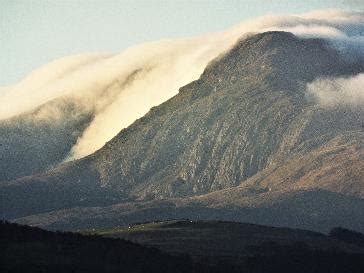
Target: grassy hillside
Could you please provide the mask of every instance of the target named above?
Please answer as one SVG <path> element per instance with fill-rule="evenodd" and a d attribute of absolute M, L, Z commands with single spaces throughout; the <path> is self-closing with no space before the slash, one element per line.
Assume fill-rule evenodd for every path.
<path fill-rule="evenodd" d="M 360 257 L 364 257 L 364 235 L 342 229 L 336 229 L 328 235 L 309 231 L 283 228 L 277 228 L 232 222 L 176 220 L 141 224 L 88 231 L 107 237 L 127 239 L 144 245 L 156 247 L 166 253 L 177 255 L 188 253 L 194 260 L 220 266 L 225 263 L 235 269 L 245 269 L 249 272 L 285 272 L 321 272 L 359 272 L 363 267 L 364 263 L 359 261 Z M 350 260 L 354 264 L 347 264 Z M 272 271 L 274 269 L 279 271 Z"/>
<path fill-rule="evenodd" d="M 146 272 L 200 272 L 221 273 L 230 272 L 271 273 L 282 272 L 323 273 L 364 272 L 364 235 L 343 229 L 335 229 L 328 235 L 307 231 L 219 221 L 194 221 L 184 220 L 148 223 L 98 230 L 83 231 L 88 234 L 95 233 L 99 235 L 82 235 L 78 233 L 62 232 L 51 232 L 32 227 L 0 222 L 0 243 L 1 247 L 0 264 L 0 272 Z M 125 238 L 135 241 L 131 242 L 119 238 Z"/>
<path fill-rule="evenodd" d="M 0 272 L 7 272 L 100 272 L 193 272 L 214 272 L 206 266 L 198 265 L 194 263 L 187 257 L 176 257 L 165 254 L 155 249 L 143 247 L 143 246 L 120 239 L 113 239 L 103 238 L 99 236 L 87 236 L 73 233 L 51 232 L 26 226 L 21 226 L 4 222 L 0 222 L 0 243 L 1 247 L 0 264 Z"/>

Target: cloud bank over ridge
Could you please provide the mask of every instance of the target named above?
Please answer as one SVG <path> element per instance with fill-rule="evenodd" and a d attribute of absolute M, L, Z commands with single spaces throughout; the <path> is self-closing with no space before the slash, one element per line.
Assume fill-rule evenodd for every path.
<path fill-rule="evenodd" d="M 209 34 L 198 37 L 156 41 L 132 47 L 118 54 L 84 54 L 62 58 L 40 68 L 15 85 L 0 88 L 0 119 L 5 119 L 33 109 L 51 100 L 64 97 L 80 103 L 80 111 L 90 111 L 94 113 L 94 118 L 70 152 L 69 159 L 79 158 L 87 155 L 100 148 L 120 131 L 145 114 L 151 107 L 159 104 L 177 94 L 179 88 L 194 80 L 198 79 L 209 61 L 230 48 L 242 36 L 270 30 L 288 31 L 302 37 L 321 37 L 327 39 L 337 48 L 353 60 L 364 59 L 364 12 L 345 12 L 334 10 L 328 10 L 288 16 L 266 16 L 242 23 L 223 32 Z M 321 80 L 308 85 L 308 90 L 315 93 L 320 102 L 345 100 L 347 102 L 362 100 L 363 91 L 357 83 L 362 81 L 362 75 L 350 82 L 345 79 Z M 331 86 L 352 86 L 346 91 L 339 92 Z"/>

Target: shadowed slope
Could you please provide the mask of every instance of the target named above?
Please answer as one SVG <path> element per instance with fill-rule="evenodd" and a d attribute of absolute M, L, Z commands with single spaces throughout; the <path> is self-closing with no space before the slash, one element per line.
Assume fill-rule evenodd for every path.
<path fill-rule="evenodd" d="M 73 99 L 69 99 L 65 97 L 56 99 L 46 103 L 34 110 L 5 120 L 0 120 L 0 181 L 7 181 L 45 171 L 55 167 L 63 161 L 84 130 L 89 124 L 93 117 L 92 112 L 84 109 L 80 103 Z"/>
<path fill-rule="evenodd" d="M 102 238 L 101 236 L 87 236 L 73 233 L 51 232 L 35 228 L 13 224 L 0 222 L 0 239 L 2 254 L 0 258 L 0 272 L 96 272 L 211 272 L 216 272 L 211 268 L 193 263 L 189 257 L 176 257 L 162 253 L 156 249 L 149 248 L 127 241 L 119 239 Z"/>
<path fill-rule="evenodd" d="M 257 193 L 251 192 L 247 198 L 247 194 L 233 188 L 223 194 L 216 193 L 219 199 L 201 196 L 197 198 L 187 199 L 174 199 L 161 201 L 137 202 L 126 202 L 109 206 L 81 208 L 77 207 L 70 209 L 54 211 L 48 213 L 38 214 L 16 219 L 15 221 L 24 224 L 35 225 L 55 230 L 60 229 L 72 230 L 110 227 L 147 221 L 189 218 L 193 220 L 205 219 L 210 220 L 220 220 L 246 222 L 267 225 L 309 229 L 323 232 L 327 232 L 334 227 L 339 226 L 350 229 L 364 232 L 364 200 L 336 193 L 320 190 L 293 190 Z M 231 201 L 227 204 L 225 199 L 228 194 L 232 196 L 226 198 Z"/>

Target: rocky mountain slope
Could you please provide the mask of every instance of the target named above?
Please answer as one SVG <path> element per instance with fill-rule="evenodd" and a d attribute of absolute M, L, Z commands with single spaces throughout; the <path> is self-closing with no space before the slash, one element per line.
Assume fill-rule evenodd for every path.
<path fill-rule="evenodd" d="M 241 42 L 221 59 L 209 66 L 199 80 L 181 89 L 180 94 L 152 111 L 145 117 L 118 135 L 99 152 L 95 154 L 95 167 L 99 171 L 102 184 L 119 188 L 141 198 L 154 198 L 181 197 L 202 194 L 238 185 L 247 178 L 292 153 L 292 149 L 310 140 L 308 150 L 339 135 L 361 130 L 361 126 L 359 116 L 362 112 L 337 113 L 335 119 L 330 111 L 318 109 L 306 102 L 304 84 L 318 77 L 351 74 L 363 68 L 349 65 L 336 53 L 319 40 L 301 40 L 288 33 L 275 32 L 258 35 Z M 320 122 L 327 126 L 320 126 Z"/>
<path fill-rule="evenodd" d="M 359 205 L 351 210 L 353 215 L 360 216 L 363 206 L 364 183 L 363 168 L 363 110 L 359 107 L 323 107 L 306 95 L 306 84 L 321 77 L 352 76 L 364 71 L 363 65 L 349 61 L 322 39 L 301 39 L 287 32 L 265 32 L 239 41 L 231 51 L 211 62 L 199 79 L 180 89 L 179 94 L 157 107 L 152 108 L 148 114 L 123 130 L 100 150 L 84 159 L 71 162 L 49 172 L 0 184 L 1 214 L 7 218 L 26 217 L 18 221 L 51 225 L 60 220 L 66 227 L 75 212 L 82 217 L 78 223 L 81 227 L 84 219 L 88 224 L 94 218 L 108 218 L 104 211 L 121 216 L 130 213 L 129 208 L 133 207 L 134 216 L 130 216 L 130 221 L 145 217 L 164 217 L 162 212 L 169 213 L 169 203 L 186 209 L 180 216 L 188 214 L 188 209 L 196 208 L 189 213 L 197 217 L 207 215 L 206 211 L 218 209 L 217 218 L 221 217 L 233 206 L 231 217 L 246 217 L 255 223 L 269 219 L 277 225 L 297 226 L 306 224 L 292 218 L 293 212 L 301 212 L 309 222 L 314 219 L 316 211 L 305 211 L 305 205 L 299 202 L 302 195 L 315 200 L 314 207 L 324 215 L 334 215 L 328 223 L 313 223 L 312 228 L 325 230 L 335 223 L 345 223 L 341 217 L 343 211 L 350 210 L 351 202 Z M 143 210 L 153 208 L 154 204 L 162 204 L 158 213 L 147 215 Z M 250 208 L 263 209 L 262 214 L 243 214 Z M 274 208 L 287 201 L 283 213 Z M 329 199 L 333 206 L 321 207 Z M 363 227 L 360 221 L 354 224 L 355 229 Z M 114 203 L 122 203 L 111 207 L 97 208 Z M 273 213 L 273 217 L 265 217 L 270 208 Z"/>

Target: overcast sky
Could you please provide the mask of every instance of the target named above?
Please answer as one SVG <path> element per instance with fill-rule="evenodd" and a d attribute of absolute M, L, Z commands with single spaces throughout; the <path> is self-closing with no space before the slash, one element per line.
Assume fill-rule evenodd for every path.
<path fill-rule="evenodd" d="M 7 85 L 15 83 L 39 66 L 61 57 L 77 53 L 96 52 L 119 52 L 128 47 L 142 42 L 167 38 L 191 36 L 221 30 L 250 18 L 268 14 L 279 14 L 300 13 L 318 9 L 334 8 L 348 10 L 364 10 L 364 0 L 309 0 L 301 1 L 285 0 L 281 1 L 275 0 L 156 0 L 56 0 L 0 0 L 0 85 Z"/>

